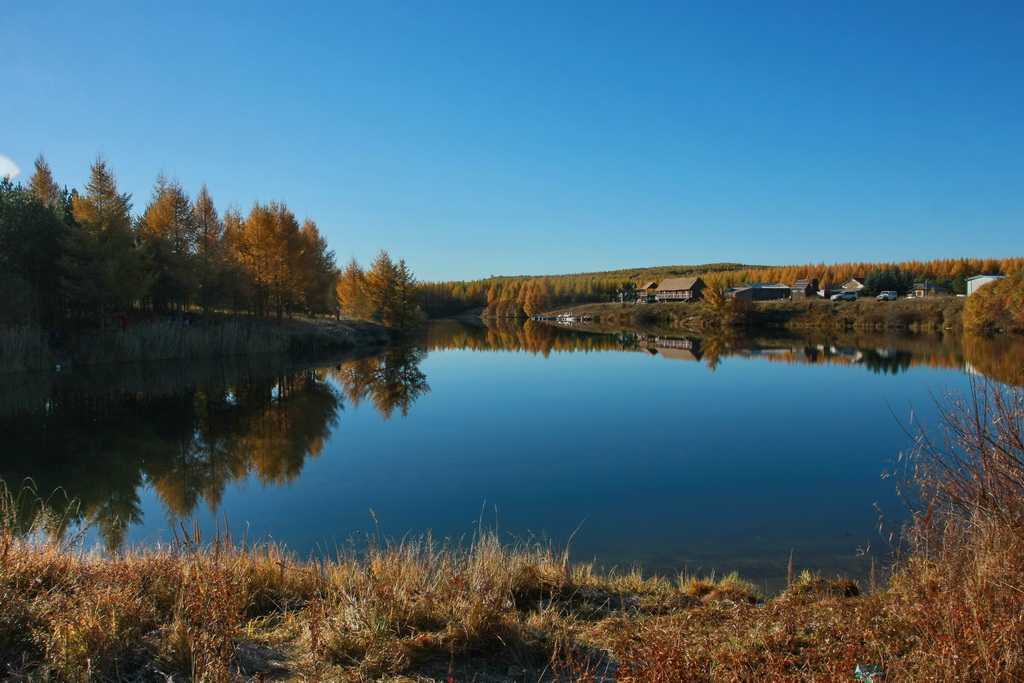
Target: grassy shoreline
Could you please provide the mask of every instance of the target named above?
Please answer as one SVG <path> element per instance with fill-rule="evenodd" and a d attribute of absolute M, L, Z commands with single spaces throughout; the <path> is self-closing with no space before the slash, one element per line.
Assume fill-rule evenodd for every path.
<path fill-rule="evenodd" d="M 924 299 L 902 299 L 881 302 L 868 298 L 847 302 L 835 302 L 817 299 L 764 302 L 739 302 L 720 312 L 712 312 L 704 302 L 675 302 L 641 305 L 612 303 L 586 304 L 558 310 L 551 313 L 571 311 L 579 315 L 588 315 L 594 324 L 617 329 L 627 328 L 660 327 L 681 330 L 697 330 L 716 327 L 761 328 L 802 330 L 893 330 L 917 332 L 963 331 L 962 312 L 965 299 L 957 297 L 935 297 Z"/>
<path fill-rule="evenodd" d="M 155 319 L 137 322 L 126 328 L 111 325 L 105 328 L 61 329 L 59 341 L 49 332 L 38 327 L 22 326 L 0 328 L 0 373 L 15 373 L 35 370 L 124 363 L 283 354 L 294 357 L 371 348 L 383 348 L 391 342 L 391 332 L 374 323 L 356 319 L 309 319 L 277 320 L 241 317 L 214 316 L 208 319 Z"/>
<path fill-rule="evenodd" d="M 0 664 L 12 680 L 147 680 L 158 675 L 176 680 L 537 681 L 669 680 L 658 659 L 678 646 L 668 641 L 683 619 L 707 638 L 738 628 L 757 631 L 785 616 L 791 623 L 789 639 L 812 620 L 842 621 L 877 603 L 877 596 L 861 596 L 852 582 L 801 575 L 783 595 L 768 601 L 739 576 L 644 578 L 640 571 L 602 575 L 586 564 L 569 564 L 567 552 L 535 541 L 506 542 L 495 532 L 484 532 L 466 545 L 438 542 L 428 537 L 391 542 L 374 540 L 342 549 L 336 561 L 302 560 L 271 544 L 248 549 L 224 536 L 203 544 L 197 532 L 182 532 L 173 547 L 105 555 L 47 535 L 45 519 L 32 534 L 21 535 L 6 527 L 0 539 Z M 807 641 L 808 662 L 824 656 L 810 651 L 832 645 Z M 733 662 L 722 661 L 722 673 L 748 655 L 736 652 Z M 745 647 L 754 647 L 758 636 L 740 631 L 732 637 L 753 638 Z M 722 655 L 717 645 L 698 657 L 716 658 Z M 816 670 L 838 672 L 840 668 L 816 665 Z M 767 660 L 790 654 L 767 652 Z"/>
<path fill-rule="evenodd" d="M 306 680 L 419 682 L 608 681 L 793 681 L 850 680 L 859 663 L 876 665 L 893 681 L 941 681 L 963 651 L 963 634 L 929 631 L 926 585 L 914 573 L 898 574 L 893 586 L 863 594 L 854 582 L 802 573 L 793 577 L 786 591 L 769 599 L 739 577 L 643 577 L 640 571 L 602 575 L 586 564 L 569 564 L 566 552 L 541 543 L 503 541 L 496 532 L 486 532 L 465 546 L 421 538 L 350 546 L 334 561 L 301 560 L 272 544 L 249 549 L 224 537 L 203 544 L 197 534 L 182 532 L 174 546 L 105 555 L 50 538 L 42 528 L 29 538 L 6 532 L 0 538 L 0 666 L 10 680 L 113 681 L 167 680 L 192 681 Z M 935 651 L 956 635 L 958 648 L 943 659 Z M 969 675 L 948 680 L 997 680 Z"/>

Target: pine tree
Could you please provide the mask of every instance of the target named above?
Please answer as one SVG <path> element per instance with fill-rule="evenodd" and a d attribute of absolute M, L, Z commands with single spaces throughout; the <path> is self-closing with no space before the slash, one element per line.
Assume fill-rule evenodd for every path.
<path fill-rule="evenodd" d="M 225 289 L 225 274 L 229 265 L 226 252 L 225 227 L 219 217 L 212 198 L 205 183 L 197 194 L 192 211 L 192 218 L 196 233 L 196 254 L 195 273 L 196 291 L 204 312 L 208 314 Z"/>
<path fill-rule="evenodd" d="M 272 295 L 278 318 L 282 317 L 285 312 L 291 318 L 295 304 L 301 300 L 301 272 L 302 263 L 301 256 L 302 248 L 299 225 L 295 216 L 284 203 L 272 202 L 271 206 L 274 228 L 272 250 Z"/>
<path fill-rule="evenodd" d="M 239 227 L 239 232 L 233 239 L 236 257 L 251 291 L 251 302 L 253 310 L 262 316 L 268 312 L 273 278 L 272 268 L 275 261 L 274 246 L 276 241 L 275 234 L 274 216 L 270 206 L 256 203 Z"/>
<path fill-rule="evenodd" d="M 348 314 L 358 318 L 369 318 L 373 313 L 373 305 L 369 298 L 366 280 L 366 274 L 354 257 L 341 272 L 336 285 L 336 294 L 339 306 Z"/>
<path fill-rule="evenodd" d="M 45 204 L 34 191 L 0 178 L 0 289 L 3 293 L 3 318 L 12 322 L 31 322 L 48 323 L 59 316 L 59 291 L 60 271 L 59 267 L 63 238 L 67 230 L 67 218 L 63 192 L 56 203 Z"/>
<path fill-rule="evenodd" d="M 366 275 L 366 291 L 373 308 L 373 315 L 378 316 L 386 326 L 393 315 L 397 297 L 396 288 L 397 276 L 396 267 L 387 251 L 382 249 L 378 254 Z"/>
<path fill-rule="evenodd" d="M 308 313 L 320 313 L 333 311 L 336 305 L 336 286 L 338 279 L 338 271 L 335 261 L 334 251 L 329 249 L 326 241 L 320 233 L 314 221 L 307 219 L 303 222 L 299 235 L 300 248 L 298 273 L 302 302 Z"/>
<path fill-rule="evenodd" d="M 164 312 L 170 304 L 175 304 L 180 310 L 187 305 L 196 288 L 197 279 L 195 257 L 198 244 L 198 232 L 192 205 L 187 194 L 176 180 L 169 180 L 161 172 L 157 178 L 151 201 L 138 224 L 139 239 L 153 269 L 154 281 L 150 291 L 155 311 Z"/>
<path fill-rule="evenodd" d="M 41 153 L 35 161 L 35 171 L 29 182 L 29 187 L 34 195 L 45 205 L 60 205 L 64 197 L 63 192 L 54 180 L 50 168 L 43 155 Z"/>
<path fill-rule="evenodd" d="M 222 220 L 223 228 L 223 256 L 224 262 L 221 274 L 224 289 L 223 296 L 235 310 L 253 310 L 253 297 L 255 285 L 243 263 L 245 247 L 243 232 L 245 220 L 237 206 L 232 205 L 224 212 Z"/>
<path fill-rule="evenodd" d="M 396 300 L 389 326 L 400 331 L 409 331 L 423 324 L 424 316 L 419 306 L 420 294 L 418 284 L 412 272 L 408 267 L 404 259 L 400 259 L 395 269 L 396 278 L 395 283 Z"/>
<path fill-rule="evenodd" d="M 130 310 L 134 303 L 144 296 L 151 281 L 142 255 L 136 246 L 132 224 L 130 195 L 118 192 L 114 175 L 103 156 L 99 155 L 91 168 L 91 175 L 84 195 L 73 195 L 72 212 L 76 224 L 68 232 L 65 257 L 63 261 L 63 288 L 73 310 L 104 322 L 109 312 Z"/>
<path fill-rule="evenodd" d="M 382 249 L 366 275 L 366 287 L 368 298 L 373 305 L 374 313 L 386 327 L 405 332 L 411 330 L 423 322 L 423 314 L 418 305 L 419 293 L 417 283 L 414 276 L 403 259 L 396 264 L 392 261 L 388 252 Z"/>

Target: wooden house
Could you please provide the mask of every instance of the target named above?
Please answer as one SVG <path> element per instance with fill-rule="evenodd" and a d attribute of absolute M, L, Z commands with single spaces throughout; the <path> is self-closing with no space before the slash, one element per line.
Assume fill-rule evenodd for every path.
<path fill-rule="evenodd" d="M 787 299 L 791 297 L 792 292 L 790 287 L 781 283 L 743 283 L 734 287 L 727 288 L 723 293 L 729 299 L 743 299 L 753 301 L 762 301 Z"/>
<path fill-rule="evenodd" d="M 655 294 L 658 301 L 694 301 L 702 298 L 702 291 L 707 287 L 700 277 L 691 277 L 689 278 L 673 278 L 664 280 L 656 289 Z"/>
<path fill-rule="evenodd" d="M 797 280 L 791 288 L 791 295 L 793 299 L 803 299 L 817 297 L 818 282 L 816 278 L 810 278 Z"/>
<path fill-rule="evenodd" d="M 865 287 L 864 278 L 851 277 L 842 283 L 840 286 L 840 291 L 852 291 L 861 292 Z"/>
<path fill-rule="evenodd" d="M 915 283 L 911 291 L 914 297 L 922 298 L 936 296 L 946 296 L 950 295 L 950 291 L 946 288 L 932 283 Z"/>
<path fill-rule="evenodd" d="M 656 292 L 658 285 L 656 282 L 650 281 L 636 288 L 636 303 L 648 303 L 656 301 Z"/>

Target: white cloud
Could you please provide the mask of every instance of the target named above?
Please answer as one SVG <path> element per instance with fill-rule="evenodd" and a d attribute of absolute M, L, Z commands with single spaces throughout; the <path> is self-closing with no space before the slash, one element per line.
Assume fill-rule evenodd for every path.
<path fill-rule="evenodd" d="M 20 173 L 20 169 L 18 167 L 13 161 L 6 157 L 0 155 L 0 178 L 5 177 L 15 178 Z"/>

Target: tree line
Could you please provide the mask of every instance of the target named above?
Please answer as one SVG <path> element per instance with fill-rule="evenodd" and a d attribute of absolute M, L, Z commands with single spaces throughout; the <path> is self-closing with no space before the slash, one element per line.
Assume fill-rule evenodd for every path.
<path fill-rule="evenodd" d="M 710 286 L 707 291 L 723 289 L 744 282 L 780 282 L 790 285 L 801 279 L 817 279 L 820 288 L 827 284 L 839 284 L 853 277 L 864 279 L 867 289 L 873 293 L 888 289 L 907 294 L 915 283 L 926 282 L 942 286 L 957 294 L 966 293 L 966 278 L 979 274 L 1010 274 L 1024 269 L 1024 257 L 994 259 L 962 258 L 925 261 L 824 263 L 786 266 L 755 266 L 733 263 L 721 263 L 692 266 L 671 266 L 564 275 L 495 277 L 472 281 L 431 282 L 422 284 L 423 308 L 433 317 L 451 315 L 469 309 L 483 309 L 484 316 L 505 317 L 532 316 L 556 307 L 577 304 L 614 301 L 624 286 L 658 282 L 668 278 L 700 277 Z"/>
<path fill-rule="evenodd" d="M 193 199 L 177 181 L 158 174 L 151 197 L 140 215 L 133 216 L 131 195 L 119 191 L 114 174 L 102 154 L 91 166 L 90 177 L 82 193 L 58 186 L 44 157 L 36 158 L 34 173 L 26 185 L 0 180 L 0 285 L 7 297 L 0 322 L 50 325 L 63 319 L 105 324 L 140 311 L 160 315 L 223 311 L 275 317 L 339 313 L 342 306 L 348 314 L 380 319 L 385 325 L 409 325 L 418 310 L 417 282 L 403 261 L 396 264 L 384 250 L 365 274 L 367 285 L 357 292 L 342 288 L 342 274 L 335 262 L 335 255 L 312 218 L 298 219 L 285 202 L 255 202 L 246 215 L 234 206 L 220 213 L 205 184 Z"/>

